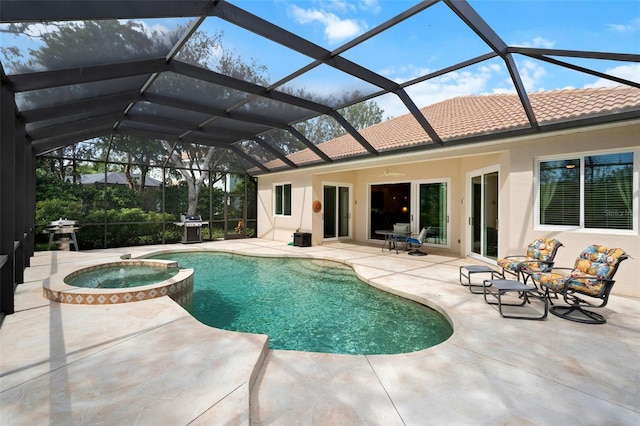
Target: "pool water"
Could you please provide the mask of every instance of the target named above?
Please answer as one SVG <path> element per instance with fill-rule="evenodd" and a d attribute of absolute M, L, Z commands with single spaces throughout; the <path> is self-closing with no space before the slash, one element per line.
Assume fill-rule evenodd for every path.
<path fill-rule="evenodd" d="M 65 283 L 72 286 L 87 288 L 126 288 L 142 286 L 158 283 L 168 279 L 176 275 L 180 269 L 176 268 L 163 268 L 146 265 L 130 265 L 122 266 L 118 265 L 105 267 L 72 275 L 65 278 Z"/>
<path fill-rule="evenodd" d="M 349 354 L 384 354 L 412 352 L 439 344 L 452 335 L 452 329 L 448 321 L 439 313 L 418 303 L 376 289 L 360 281 L 351 268 L 340 263 L 322 260 L 254 257 L 220 253 L 191 252 L 164 254 L 153 258 L 176 260 L 180 266 L 194 269 L 194 295 L 190 313 L 201 322 L 221 329 L 269 335 L 269 348 L 304 351 Z"/>

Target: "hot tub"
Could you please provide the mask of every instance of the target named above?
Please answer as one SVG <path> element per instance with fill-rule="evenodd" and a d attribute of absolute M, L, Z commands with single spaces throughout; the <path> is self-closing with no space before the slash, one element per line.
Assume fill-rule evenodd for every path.
<path fill-rule="evenodd" d="M 43 296 L 50 300 L 62 303 L 96 305 L 126 303 L 140 301 L 164 296 L 168 296 L 185 308 L 191 303 L 193 295 L 193 269 L 179 269 L 177 262 L 173 261 L 142 259 L 136 260 L 124 260 L 106 263 L 77 270 L 61 279 L 53 279 L 43 285 Z M 174 275 L 161 281 L 148 284 L 142 280 L 140 285 L 130 283 L 120 288 L 92 288 L 91 283 L 87 286 L 79 286 L 67 284 L 82 281 L 83 276 L 93 276 L 100 275 L 100 270 L 112 276 L 114 270 L 121 274 L 124 282 L 129 272 L 141 267 L 151 270 L 155 269 L 166 270 L 175 269 Z M 114 287 L 112 282 L 108 287 Z"/>

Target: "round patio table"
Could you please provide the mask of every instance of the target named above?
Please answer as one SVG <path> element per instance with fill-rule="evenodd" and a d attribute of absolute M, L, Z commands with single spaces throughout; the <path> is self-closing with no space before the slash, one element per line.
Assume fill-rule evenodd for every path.
<path fill-rule="evenodd" d="M 383 242 L 382 250 L 384 253 L 385 246 L 388 245 L 390 251 L 395 247 L 397 255 L 398 251 L 398 237 L 402 237 L 405 238 L 411 235 L 411 232 L 402 232 L 390 230 L 374 230 L 375 234 L 382 235 L 385 237 L 384 244 Z M 406 243 L 405 245 L 405 251 L 406 249 Z"/>

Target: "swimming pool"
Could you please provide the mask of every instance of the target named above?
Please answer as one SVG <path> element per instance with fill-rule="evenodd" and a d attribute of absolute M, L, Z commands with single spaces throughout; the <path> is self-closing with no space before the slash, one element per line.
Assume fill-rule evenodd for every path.
<path fill-rule="evenodd" d="M 195 269 L 193 301 L 187 309 L 198 320 L 208 325 L 227 330 L 269 335 L 269 348 L 317 352 L 351 354 L 384 354 L 412 352 L 436 345 L 446 340 L 452 333 L 451 325 L 440 313 L 415 302 L 376 289 L 358 279 L 352 268 L 337 262 L 311 259 L 255 257 L 213 252 L 191 252 L 157 255 L 152 258 L 176 260 L 180 266 Z"/>

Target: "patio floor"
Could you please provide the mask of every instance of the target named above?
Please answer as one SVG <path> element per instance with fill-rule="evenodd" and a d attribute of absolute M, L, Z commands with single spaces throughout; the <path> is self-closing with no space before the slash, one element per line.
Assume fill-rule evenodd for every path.
<path fill-rule="evenodd" d="M 550 314 L 546 321 L 523 321 L 500 318 L 496 308 L 458 284 L 459 265 L 478 263 L 431 250 L 429 256 L 417 257 L 381 250 L 379 246 L 339 243 L 303 248 L 272 241 L 252 239 L 185 245 L 168 245 L 76 252 L 37 252 L 16 294 L 16 313 L 6 317 L 0 331 L 0 417 L 2 424 L 135 424 L 140 425 L 225 424 L 284 425 L 303 424 L 420 425 L 441 424 L 640 425 L 640 300 L 612 296 L 607 307 L 598 311 L 607 317 L 606 325 L 586 325 L 563 320 Z M 126 253 L 136 257 L 157 250 L 196 250 L 217 250 L 256 255 L 303 256 L 337 260 L 352 265 L 360 277 L 371 284 L 434 306 L 447 314 L 454 326 L 454 336 L 438 346 L 409 354 L 361 356 L 268 350 L 266 336 L 227 332 L 202 325 L 168 297 L 139 302 L 99 306 L 60 304 L 42 298 L 42 285 L 53 275 L 99 263 L 118 260 Z M 535 300 L 525 310 L 542 308 Z"/>

